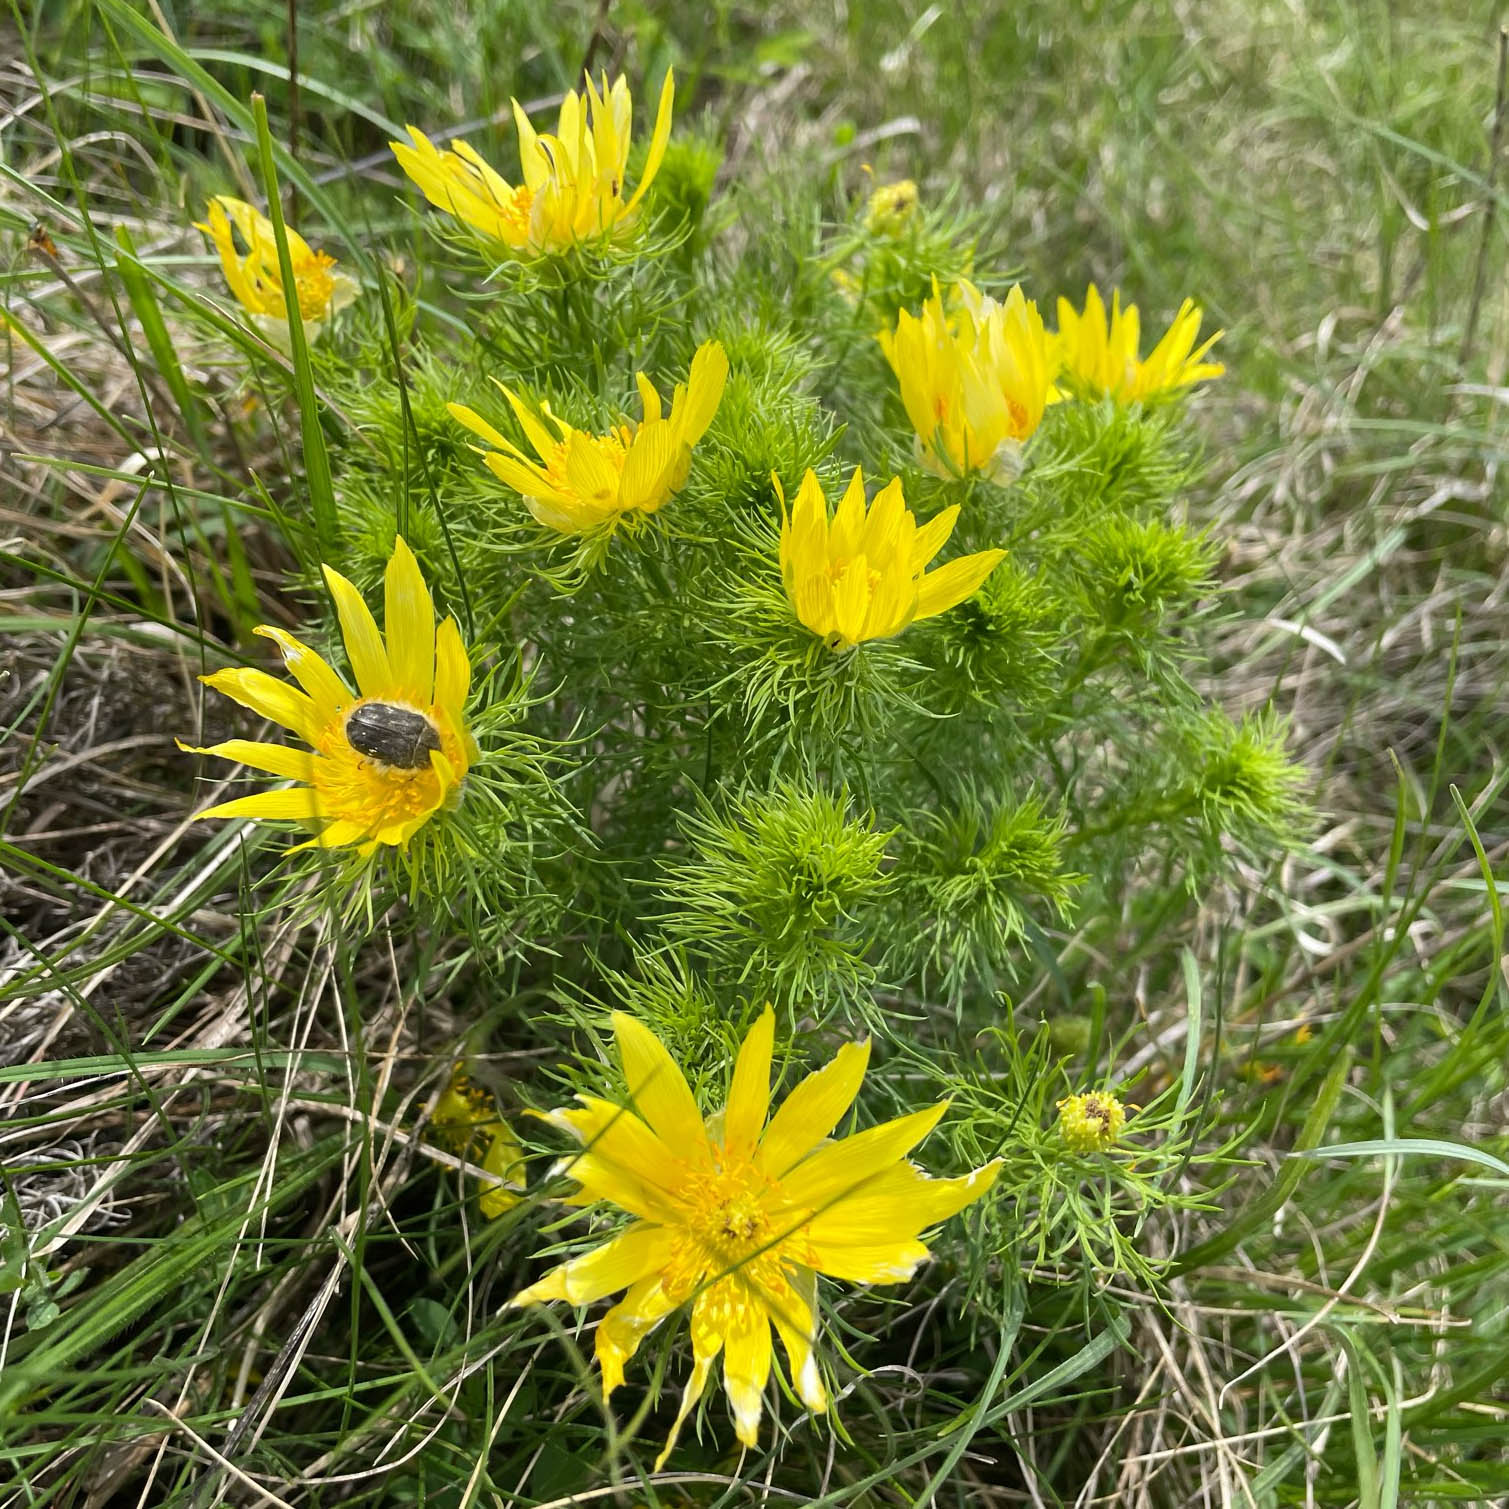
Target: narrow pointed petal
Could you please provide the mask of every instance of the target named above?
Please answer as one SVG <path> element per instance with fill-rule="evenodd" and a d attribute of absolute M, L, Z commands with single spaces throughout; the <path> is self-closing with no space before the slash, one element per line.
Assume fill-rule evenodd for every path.
<path fill-rule="evenodd" d="M 512 449 L 511 443 L 492 425 L 469 407 L 455 402 L 448 402 L 446 406 L 449 413 L 460 423 L 493 446 L 502 449 Z"/>
<path fill-rule="evenodd" d="M 425 709 L 432 700 L 435 659 L 435 616 L 433 602 L 416 558 L 407 543 L 398 536 L 385 575 L 385 630 L 392 675 L 393 694 Z"/>
<path fill-rule="evenodd" d="M 864 1191 L 870 1180 L 887 1170 L 930 1133 L 947 1109 L 947 1101 L 934 1106 L 902 1116 L 817 1149 L 782 1179 L 782 1194 L 793 1206 L 810 1208 L 821 1213 Z"/>
<path fill-rule="evenodd" d="M 752 1157 L 769 1111 L 771 1064 L 775 1023 L 774 1011 L 768 1006 L 746 1036 L 738 1054 L 724 1114 L 724 1145 L 728 1155 L 743 1158 Z"/>
<path fill-rule="evenodd" d="M 658 391 L 643 372 L 637 372 L 635 376 L 636 386 L 641 399 L 643 420 L 646 425 L 662 418 L 662 404 Z"/>
<path fill-rule="evenodd" d="M 1001 1169 L 998 1159 L 961 1177 L 933 1180 L 909 1162 L 900 1162 L 871 1179 L 861 1192 L 839 1202 L 816 1216 L 804 1230 L 804 1234 L 825 1245 L 872 1246 L 896 1239 L 914 1237 L 923 1230 L 939 1224 L 991 1190 Z"/>
<path fill-rule="evenodd" d="M 631 1101 L 662 1142 L 682 1158 L 707 1149 L 704 1121 L 683 1073 L 659 1039 L 640 1022 L 623 1012 L 614 1012 L 612 1020 Z"/>
<path fill-rule="evenodd" d="M 660 1471 L 674 1448 L 684 1423 L 703 1394 L 713 1366 L 724 1344 L 724 1334 L 719 1324 L 717 1307 L 710 1297 L 712 1291 L 705 1291 L 694 1304 L 690 1328 L 694 1362 L 692 1371 L 684 1388 L 678 1413 L 663 1448 L 655 1461 L 655 1471 Z"/>
<path fill-rule="evenodd" d="M 815 1357 L 813 1344 L 817 1328 L 816 1274 L 809 1268 L 793 1265 L 787 1269 L 786 1281 L 777 1292 L 761 1287 L 761 1294 L 786 1352 L 792 1384 L 808 1409 L 819 1414 L 827 1409 L 828 1398 Z"/>
<path fill-rule="evenodd" d="M 843 1045 L 829 1064 L 809 1075 L 794 1088 L 774 1114 L 762 1140 L 757 1158 L 758 1165 L 771 1178 L 780 1179 L 834 1129 L 857 1097 L 869 1059 L 870 1044 L 868 1040 Z"/>
<path fill-rule="evenodd" d="M 686 444 L 695 445 L 705 434 L 720 404 L 729 374 L 728 360 L 720 342 L 712 341 L 702 345 L 695 354 L 689 371 L 685 401 L 679 416 L 683 429 L 683 438 Z"/>
<path fill-rule="evenodd" d="M 310 820 L 319 816 L 317 793 L 309 786 L 254 793 L 219 804 L 196 815 L 198 820 L 213 818 L 246 818 L 266 821 L 279 820 Z"/>
<path fill-rule="evenodd" d="M 679 1302 L 665 1291 L 658 1276 L 652 1275 L 633 1285 L 623 1299 L 608 1312 L 598 1326 L 596 1336 L 596 1356 L 602 1374 L 604 1394 L 609 1397 L 623 1381 L 625 1364 L 631 1359 L 641 1342 Z"/>
<path fill-rule="evenodd" d="M 313 701 L 310 697 L 263 671 L 249 668 L 235 668 L 215 672 L 200 678 L 205 685 L 228 696 L 245 707 L 297 734 L 311 744 L 316 743 L 324 725 Z"/>
<path fill-rule="evenodd" d="M 640 181 L 633 196 L 626 206 L 626 211 L 632 211 L 639 203 L 657 175 L 666 150 L 671 132 L 674 95 L 674 72 L 668 68 L 659 101 L 656 121 Z"/>
<path fill-rule="evenodd" d="M 869 1247 L 809 1243 L 816 1271 L 831 1277 L 864 1284 L 890 1284 L 907 1281 L 930 1255 L 928 1248 L 917 1239 L 893 1240 Z"/>
<path fill-rule="evenodd" d="M 762 1309 L 751 1304 L 735 1312 L 742 1323 L 725 1331 L 724 1382 L 734 1416 L 736 1434 L 743 1445 L 754 1448 L 758 1443 L 758 1429 L 763 1409 L 763 1395 L 772 1364 L 772 1342 L 770 1324 Z"/>
<path fill-rule="evenodd" d="M 942 613 L 973 595 L 1006 554 L 1005 550 L 993 549 L 962 557 L 948 563 L 923 577 L 919 588 L 916 618 L 920 620 Z"/>
<path fill-rule="evenodd" d="M 232 760 L 262 772 L 286 779 L 309 782 L 312 775 L 314 756 L 308 752 L 284 745 L 232 739 L 206 747 L 195 747 L 176 741 L 182 751 Z"/>
<path fill-rule="evenodd" d="M 519 1307 L 551 1300 L 562 1300 L 575 1305 L 584 1305 L 633 1285 L 666 1265 L 670 1257 L 671 1235 L 665 1228 L 639 1222 L 594 1250 L 558 1266 L 510 1299 L 508 1307 Z"/>
<path fill-rule="evenodd" d="M 910 559 L 910 566 L 914 574 L 922 572 L 931 562 L 952 534 L 960 511 L 959 505 L 955 504 L 945 508 L 918 529 L 912 543 Z"/>
<path fill-rule="evenodd" d="M 434 702 L 457 722 L 461 721 L 470 687 L 471 665 L 455 617 L 447 617 L 436 630 L 436 648 Z"/>
<path fill-rule="evenodd" d="M 264 625 L 253 630 L 258 636 L 269 639 L 278 647 L 285 667 L 312 701 L 321 722 L 338 717 L 354 699 L 348 687 L 323 658 L 288 632 L 276 627 Z"/>
<path fill-rule="evenodd" d="M 345 645 L 359 689 L 364 697 L 379 698 L 389 693 L 392 681 L 392 673 L 387 653 L 373 617 L 361 595 L 350 581 L 327 565 L 323 567 L 325 581 L 335 603 Z"/>

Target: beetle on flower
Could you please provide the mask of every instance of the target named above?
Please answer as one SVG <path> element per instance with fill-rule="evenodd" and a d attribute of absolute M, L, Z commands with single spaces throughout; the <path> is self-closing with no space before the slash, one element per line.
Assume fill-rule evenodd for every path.
<path fill-rule="evenodd" d="M 321 656 L 283 629 L 262 625 L 254 632 L 276 643 L 298 689 L 257 668 L 228 668 L 201 678 L 205 684 L 301 737 L 310 749 L 233 738 L 205 749 L 179 743 L 184 751 L 227 758 L 300 784 L 238 797 L 208 808 L 197 817 L 296 821 L 316 827 L 313 843 L 329 848 L 351 846 L 361 859 L 371 858 L 381 846 L 404 848 L 432 817 L 455 804 L 478 751 L 464 715 L 472 668 L 455 619 L 449 616 L 437 626 L 431 597 L 412 550 L 398 537 L 385 574 L 386 641 L 355 585 L 328 566 L 323 567 L 358 688 L 355 694 Z"/>

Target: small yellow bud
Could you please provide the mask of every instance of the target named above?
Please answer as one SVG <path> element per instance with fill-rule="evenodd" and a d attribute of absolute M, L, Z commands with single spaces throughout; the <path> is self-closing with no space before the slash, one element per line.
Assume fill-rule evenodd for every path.
<path fill-rule="evenodd" d="M 1107 1150 L 1116 1143 L 1126 1121 L 1126 1110 L 1119 1098 L 1104 1092 L 1089 1092 L 1070 1096 L 1058 1102 L 1059 1128 L 1064 1140 L 1072 1151 L 1082 1154 Z"/>
<path fill-rule="evenodd" d="M 895 237 L 900 234 L 917 209 L 919 198 L 918 187 L 913 180 L 905 179 L 880 186 L 873 192 L 868 201 L 864 224 L 866 230 L 873 234 Z"/>

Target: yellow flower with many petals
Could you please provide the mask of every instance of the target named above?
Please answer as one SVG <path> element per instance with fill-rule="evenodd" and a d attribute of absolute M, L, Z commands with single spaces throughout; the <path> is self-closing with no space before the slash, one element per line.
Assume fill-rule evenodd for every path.
<path fill-rule="evenodd" d="M 523 1151 L 513 1132 L 497 1114 L 490 1096 L 457 1065 L 445 1090 L 439 1095 L 429 1117 L 440 1141 L 478 1163 L 486 1174 L 481 1180 L 477 1203 L 485 1219 L 492 1220 L 521 1203 L 523 1188 Z"/>
<path fill-rule="evenodd" d="M 454 805 L 478 751 L 464 718 L 472 668 L 455 619 L 449 617 L 437 626 L 431 597 L 412 551 L 400 537 L 385 573 L 386 642 L 355 585 L 328 566 L 323 567 L 359 691 L 355 694 L 323 658 L 280 627 L 261 626 L 254 632 L 275 642 L 298 689 L 259 669 L 225 669 L 200 678 L 209 686 L 301 737 L 311 749 L 234 739 L 201 749 L 179 743 L 188 752 L 224 757 L 300 784 L 236 798 L 199 813 L 199 817 L 297 821 L 316 826 L 315 845 L 352 846 L 366 859 L 381 845 L 403 847 L 439 811 Z"/>
<path fill-rule="evenodd" d="M 842 1046 L 831 1063 L 802 1080 L 768 1120 L 774 1016 L 768 1007 L 746 1038 L 737 1057 L 725 1110 L 704 1120 L 679 1067 L 646 1026 L 619 1012 L 612 1018 L 633 1109 L 581 1095 L 582 1108 L 557 1111 L 547 1118 L 583 1142 L 584 1151 L 563 1161 L 562 1171 L 581 1186 L 571 1203 L 609 1202 L 635 1218 L 605 1245 L 555 1268 L 512 1300 L 515 1306 L 560 1299 L 581 1306 L 624 1289 L 628 1291 L 596 1327 L 596 1353 L 608 1395 L 623 1382 L 624 1368 L 645 1336 L 673 1311 L 690 1300 L 693 1370 L 659 1468 L 701 1394 L 719 1353 L 739 1441 L 754 1446 L 773 1355 L 771 1325 L 780 1334 L 795 1389 L 810 1410 L 823 1411 L 829 1402 L 814 1355 L 818 1274 L 868 1284 L 902 1282 L 930 1255 L 919 1235 L 987 1192 L 999 1171 L 995 1162 L 957 1179 L 930 1179 L 905 1156 L 934 1128 L 947 1107 L 942 1103 L 835 1141 L 827 1140 L 856 1098 L 868 1062 L 869 1042 Z"/>
<path fill-rule="evenodd" d="M 877 336 L 899 383 L 902 401 L 916 432 L 921 462 L 939 476 L 960 476 L 976 470 L 1001 483 L 1011 480 L 1019 470 L 1021 445 L 1037 430 L 1054 389 L 1051 350 L 1038 309 L 1015 285 L 1002 302 L 984 295 L 965 279 L 955 288 L 952 313 L 947 312 L 936 282 L 920 318 L 901 310 L 894 331 L 882 330 Z"/>
<path fill-rule="evenodd" d="M 1139 359 L 1140 319 L 1136 305 L 1121 308 L 1119 291 L 1114 291 L 1109 316 L 1097 286 L 1090 284 L 1082 313 L 1061 297 L 1058 302 L 1059 331 L 1053 342 L 1060 383 L 1070 390 L 1132 402 L 1170 393 L 1223 375 L 1224 365 L 1202 360 L 1223 332 L 1216 332 L 1195 349 L 1203 312 L 1186 298 L 1173 322 L 1146 360 Z"/>
<path fill-rule="evenodd" d="M 779 559 L 788 597 L 801 623 L 836 649 L 848 649 L 864 641 L 895 636 L 913 622 L 940 614 L 971 596 L 1006 553 L 995 548 L 958 558 L 929 573 L 926 568 L 950 537 L 959 513 L 958 505 L 949 506 L 920 528 L 906 506 L 900 479 L 894 479 L 877 493 L 867 512 L 862 470 L 856 469 L 832 520 L 815 472 L 807 470 L 789 515 L 783 510 Z"/>
<path fill-rule="evenodd" d="M 195 222 L 195 227 L 209 236 L 218 253 L 228 286 L 255 326 L 285 354 L 289 348 L 287 307 L 273 224 L 249 203 L 223 195 L 211 199 L 206 222 Z M 359 287 L 353 278 L 336 270 L 338 264 L 327 253 L 314 251 L 295 231 L 285 227 L 298 304 L 308 337 L 315 340 L 332 317 L 355 299 Z"/>
<path fill-rule="evenodd" d="M 516 99 L 511 104 L 519 136 L 523 183 L 512 187 L 464 140 L 441 152 L 418 128 L 407 126 L 410 141 L 389 143 L 403 169 L 432 205 L 448 212 L 512 254 L 527 256 L 553 252 L 629 229 L 636 210 L 659 169 L 670 134 L 675 79 L 669 70 L 663 85 L 654 129 L 640 181 L 632 197 L 625 198 L 625 175 L 630 148 L 632 104 L 627 81 L 621 76 L 609 87 L 605 74 L 597 87 L 588 75 L 583 96 L 569 90 L 560 106 L 556 134 L 537 134 Z"/>
<path fill-rule="evenodd" d="M 516 394 L 499 382 L 538 460 L 529 456 L 473 410 L 456 402 L 447 405 L 452 416 L 495 448 L 481 453 L 487 466 L 503 482 L 520 493 L 536 521 L 562 534 L 580 534 L 602 525 L 615 526 L 625 515 L 654 513 L 685 483 L 693 448 L 706 432 L 721 401 L 729 366 L 720 342 L 710 341 L 695 352 L 686 384 L 676 384 L 668 415 L 663 410 L 659 394 L 643 373 L 635 375 L 644 412 L 640 424 L 625 421 L 602 436 L 574 430 L 542 403 L 540 417 Z"/>

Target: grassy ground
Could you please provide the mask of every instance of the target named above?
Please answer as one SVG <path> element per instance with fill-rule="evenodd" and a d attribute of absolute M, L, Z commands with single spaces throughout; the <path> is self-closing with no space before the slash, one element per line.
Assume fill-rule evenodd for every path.
<path fill-rule="evenodd" d="M 1286 4 L 717 8 L 349 3 L 302 16 L 294 98 L 284 12 L 256 1 L 172 10 L 79 1 L 12 14 L 0 84 L 0 258 L 9 363 L 0 415 L 0 803 L 0 1157 L 0 1503 L 17 1505 L 660 1502 L 1287 1504 L 1495 1503 L 1509 1496 L 1509 1214 L 1504 1203 L 1506 1010 L 1498 888 L 1506 857 L 1504 370 L 1509 313 L 1493 134 L 1498 37 L 1486 10 Z M 384 141 L 402 122 L 484 121 L 570 86 L 584 58 L 643 77 L 676 63 L 680 117 L 727 143 L 727 178 L 812 166 L 857 193 L 864 163 L 980 213 L 980 261 L 1019 267 L 1029 287 L 1119 282 L 1160 313 L 1192 294 L 1223 326 L 1228 377 L 1197 400 L 1209 472 L 1183 505 L 1224 538 L 1225 612 L 1208 631 L 1220 698 L 1234 711 L 1277 701 L 1314 781 L 1315 841 L 1266 873 L 1244 870 L 1197 898 L 1181 934 L 1208 996 L 1201 1018 L 1174 956 L 1104 974 L 1132 1065 L 1171 1079 L 1194 1041 L 1248 1161 L 1214 1210 L 1181 1210 L 1136 1234 L 1158 1280 L 1105 1293 L 1056 1267 L 1028 1272 L 1026 1317 L 1004 1355 L 959 1319 L 887 1318 L 916 1344 L 844 1403 L 849 1443 L 808 1442 L 785 1478 L 743 1482 L 726 1456 L 648 1490 L 618 1449 L 594 1455 L 535 1411 L 570 1386 L 571 1355 L 549 1333 L 494 1328 L 534 1234 L 516 1222 L 480 1227 L 443 1155 L 401 1132 L 432 1086 L 422 1072 L 499 1009 L 472 959 L 407 937 L 349 956 L 319 916 L 256 913 L 245 856 L 228 832 L 189 829 L 190 772 L 164 733 L 218 717 L 194 684 L 206 649 L 278 616 L 288 549 L 276 514 L 300 439 L 281 422 L 242 426 L 222 346 L 180 350 L 203 402 L 186 405 L 149 337 L 150 311 L 212 280 L 191 218 L 250 163 L 242 104 L 254 88 L 343 223 L 399 259 L 417 257 Z M 499 1080 L 538 1073 L 539 1050 L 506 1028 L 488 1042 Z M 121 228 L 160 283 L 107 275 Z M 418 1264 L 428 1287 L 394 1297 Z"/>

